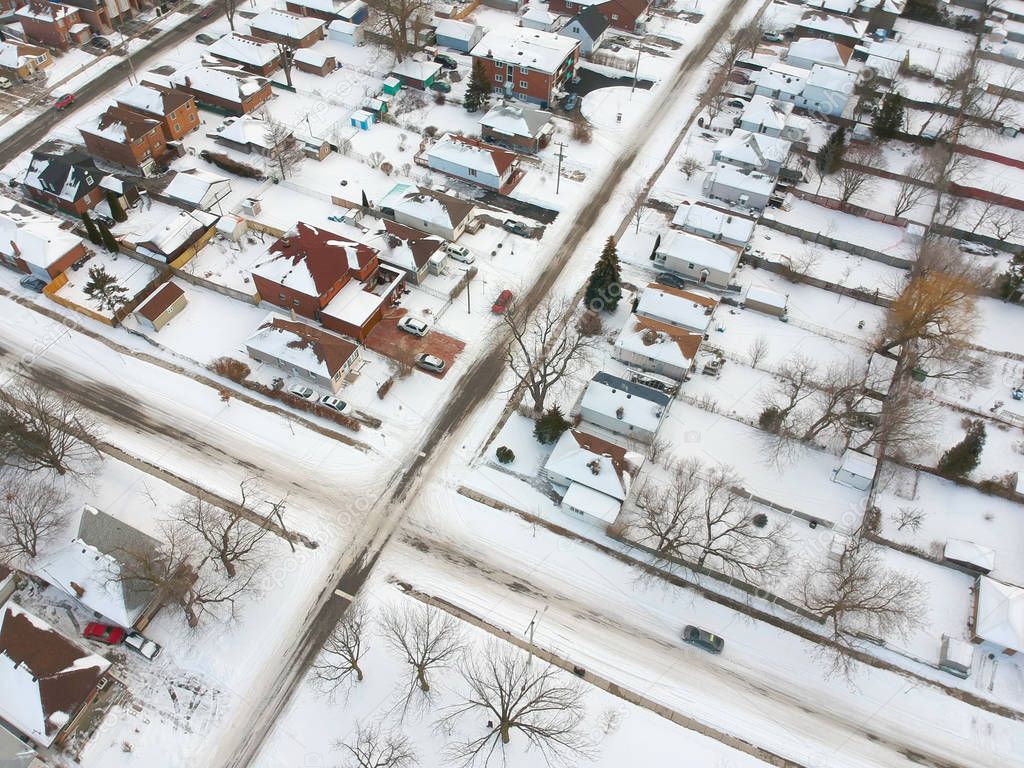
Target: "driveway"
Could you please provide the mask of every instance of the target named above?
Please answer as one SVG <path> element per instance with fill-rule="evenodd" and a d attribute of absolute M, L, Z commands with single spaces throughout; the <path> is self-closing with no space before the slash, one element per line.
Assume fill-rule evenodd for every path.
<path fill-rule="evenodd" d="M 405 308 L 397 308 L 385 316 L 374 328 L 365 341 L 365 346 L 398 362 L 411 361 L 416 354 L 426 353 L 439 357 L 445 361 L 445 370 L 438 374 L 416 369 L 418 373 L 444 378 L 451 369 L 457 356 L 464 350 L 465 343 L 455 338 L 436 331 L 429 331 L 425 337 L 419 337 L 401 330 L 396 326 L 400 318 L 406 314 Z"/>

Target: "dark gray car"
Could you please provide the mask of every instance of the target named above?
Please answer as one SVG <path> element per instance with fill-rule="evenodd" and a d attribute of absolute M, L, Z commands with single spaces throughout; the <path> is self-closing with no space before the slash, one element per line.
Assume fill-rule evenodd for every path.
<path fill-rule="evenodd" d="M 687 643 L 693 645 L 713 654 L 717 654 L 721 653 L 724 647 L 724 639 L 705 630 L 691 625 L 686 625 L 681 634 L 682 640 Z"/>

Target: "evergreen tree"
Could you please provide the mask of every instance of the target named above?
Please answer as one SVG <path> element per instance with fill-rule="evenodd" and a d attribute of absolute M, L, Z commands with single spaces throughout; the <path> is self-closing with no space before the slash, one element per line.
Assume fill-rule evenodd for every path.
<path fill-rule="evenodd" d="M 585 303 L 588 308 L 595 311 L 605 310 L 614 311 L 621 296 L 621 281 L 620 268 L 615 241 L 613 237 L 609 237 L 603 250 L 593 270 L 586 290 Z"/>
<path fill-rule="evenodd" d="M 486 111 L 489 107 L 492 85 L 482 60 L 474 60 L 473 67 L 463 103 L 466 110 L 471 113 L 482 109 Z"/>
<path fill-rule="evenodd" d="M 534 436 L 543 444 L 547 444 L 552 443 L 558 440 L 564 432 L 570 426 L 570 422 L 566 420 L 559 407 L 556 405 L 548 409 L 542 417 L 535 422 Z"/>
<path fill-rule="evenodd" d="M 99 230 L 103 246 L 113 252 L 118 251 L 119 249 L 118 243 L 111 232 L 108 226 L 101 220 L 96 220 L 95 224 Z"/>
<path fill-rule="evenodd" d="M 957 477 L 967 475 L 976 468 L 980 461 L 980 456 L 985 443 L 986 431 L 983 422 L 979 420 L 973 420 L 970 425 L 964 438 L 958 443 L 949 449 L 942 455 L 937 468 L 940 474 L 950 477 Z"/>
<path fill-rule="evenodd" d="M 127 215 L 123 208 L 117 195 L 113 192 L 109 190 L 106 193 L 106 197 L 111 213 L 112 218 L 118 222 L 122 222 L 127 219 Z"/>
<path fill-rule="evenodd" d="M 82 291 L 90 298 L 96 302 L 100 309 L 115 312 L 127 301 L 127 288 L 119 284 L 116 277 L 108 273 L 103 266 L 94 266 L 89 269 L 89 279 Z"/>
<path fill-rule="evenodd" d="M 95 224 L 90 217 L 87 211 L 82 213 L 82 220 L 87 232 L 90 242 L 96 245 L 101 245 L 103 241 L 97 229 Z"/>
<path fill-rule="evenodd" d="M 845 149 L 845 128 L 839 127 L 819 150 L 815 158 L 815 164 L 819 174 L 823 177 L 835 172 L 840 166 Z"/>
<path fill-rule="evenodd" d="M 884 96 L 880 107 L 874 117 L 873 126 L 875 134 L 879 139 L 885 140 L 894 139 L 903 126 L 904 120 L 904 99 L 899 93 L 891 92 Z"/>

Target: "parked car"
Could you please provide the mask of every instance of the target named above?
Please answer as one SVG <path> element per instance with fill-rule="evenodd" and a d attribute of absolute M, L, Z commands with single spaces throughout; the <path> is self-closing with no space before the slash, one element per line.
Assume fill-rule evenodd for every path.
<path fill-rule="evenodd" d="M 110 227 L 114 226 L 116 222 L 113 218 L 107 215 L 93 212 L 92 218 Z"/>
<path fill-rule="evenodd" d="M 447 243 L 444 248 L 448 255 L 455 260 L 467 264 L 473 264 L 476 258 L 470 253 L 468 249 L 463 246 L 453 243 Z"/>
<path fill-rule="evenodd" d="M 451 93 L 451 85 L 447 82 L 438 80 L 431 83 L 429 87 L 433 91 L 441 93 Z"/>
<path fill-rule="evenodd" d="M 318 402 L 318 397 L 316 392 L 312 387 L 306 386 L 294 386 L 290 391 L 292 395 L 311 402 Z"/>
<path fill-rule="evenodd" d="M 344 412 L 347 408 L 347 404 L 334 396 L 324 394 L 326 395 L 321 396 L 319 400 L 320 404 L 331 409 L 335 410 L 340 413 Z"/>
<path fill-rule="evenodd" d="M 506 219 L 503 223 L 503 228 L 507 231 L 520 236 L 529 236 L 531 231 L 527 225 L 515 219 Z"/>
<path fill-rule="evenodd" d="M 449 56 L 444 54 L 437 54 L 432 61 L 441 65 L 443 69 L 450 70 L 454 70 L 458 68 L 458 64 L 456 60 Z"/>
<path fill-rule="evenodd" d="M 58 97 L 55 103 L 55 108 L 58 110 L 62 110 L 70 107 L 73 103 L 75 98 L 74 94 L 65 94 Z"/>
<path fill-rule="evenodd" d="M 102 50 L 109 50 L 111 47 L 111 42 L 106 38 L 101 36 L 93 37 L 91 41 L 94 46 Z"/>
<path fill-rule="evenodd" d="M 731 99 L 726 102 L 727 106 L 742 109 L 746 107 L 747 103 L 741 99 Z"/>
<path fill-rule="evenodd" d="M 102 623 L 91 622 L 86 625 L 83 632 L 83 637 L 108 645 L 118 645 L 125 639 L 127 632 L 122 628 L 117 626 L 101 624 Z"/>
<path fill-rule="evenodd" d="M 125 636 L 123 644 L 128 647 L 146 659 L 151 661 L 157 657 L 162 650 L 160 645 L 146 638 L 137 631 L 132 631 Z"/>
<path fill-rule="evenodd" d="M 770 42 L 780 43 L 784 41 L 784 36 L 780 33 L 776 31 L 769 30 L 764 32 L 762 36 L 763 40 Z"/>
<path fill-rule="evenodd" d="M 687 287 L 687 282 L 681 277 L 673 273 L 665 272 L 667 273 L 659 273 L 656 278 L 657 283 L 670 287 L 683 289 Z"/>
<path fill-rule="evenodd" d="M 439 373 L 444 371 L 445 367 L 445 361 L 437 356 L 424 353 L 416 356 L 416 365 L 420 368 L 427 371 Z"/>
<path fill-rule="evenodd" d="M 205 45 L 210 45 L 214 43 L 218 40 L 219 37 L 205 33 L 200 33 L 195 36 L 195 41 Z"/>
<path fill-rule="evenodd" d="M 0 77 L 0 89 L 8 89 L 12 87 L 12 82 L 9 78 L 5 77 Z"/>
<path fill-rule="evenodd" d="M 574 93 L 570 93 L 563 99 L 562 106 L 565 111 L 570 112 L 576 108 L 578 101 L 578 94 Z"/>
<path fill-rule="evenodd" d="M 993 248 L 987 245 L 966 240 L 959 240 L 959 248 L 964 252 L 976 255 L 989 256 L 993 256 L 997 255 L 997 251 Z"/>
<path fill-rule="evenodd" d="M 497 314 L 504 314 L 513 299 L 513 295 L 510 289 L 505 289 L 500 294 L 492 306 L 492 313 Z"/>
<path fill-rule="evenodd" d="M 427 323 L 417 318 L 405 316 L 397 324 L 399 329 L 410 334 L 421 337 L 427 334 L 429 327 Z"/>
<path fill-rule="evenodd" d="M 38 293 L 42 293 L 45 288 L 47 283 L 41 279 L 32 275 L 28 275 L 21 278 L 19 284 L 23 287 Z"/>
<path fill-rule="evenodd" d="M 717 654 L 721 653 L 724 647 L 724 639 L 705 630 L 691 625 L 686 625 L 681 634 L 682 640 L 687 643 L 693 645 L 713 654 Z"/>
<path fill-rule="evenodd" d="M 202 10 L 200 14 L 200 18 L 205 19 L 209 18 L 215 13 L 215 9 L 212 5 L 206 7 Z"/>

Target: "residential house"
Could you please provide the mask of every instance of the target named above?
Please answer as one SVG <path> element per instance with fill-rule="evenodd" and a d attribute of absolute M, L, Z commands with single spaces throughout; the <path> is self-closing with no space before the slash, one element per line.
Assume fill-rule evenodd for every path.
<path fill-rule="evenodd" d="M 772 176 L 778 176 L 788 159 L 791 151 L 791 142 L 778 138 L 750 132 L 735 128 L 730 136 L 719 139 L 713 148 L 712 163 L 732 165 L 746 172 L 756 171 Z"/>
<path fill-rule="evenodd" d="M 64 50 L 87 41 L 92 38 L 92 29 L 83 19 L 81 10 L 72 6 L 38 0 L 32 0 L 29 4 L 18 9 L 15 15 L 22 28 L 27 42 Z"/>
<path fill-rule="evenodd" d="M 110 162 L 129 168 L 137 169 L 147 176 L 155 174 L 158 163 L 170 152 L 162 125 L 162 121 L 144 117 L 135 112 L 116 106 L 111 106 L 98 116 L 77 126 L 87 147 L 93 154 Z"/>
<path fill-rule="evenodd" d="M 421 60 L 409 57 L 394 65 L 391 70 L 391 75 L 396 78 L 406 87 L 422 90 L 426 90 L 439 78 L 442 69 L 441 65 L 431 60 Z"/>
<path fill-rule="evenodd" d="M 14 269 L 34 276 L 47 283 L 87 255 L 86 247 L 82 239 L 70 232 L 68 223 L 9 198 L 0 197 L 0 261 Z"/>
<path fill-rule="evenodd" d="M 697 353 L 703 340 L 703 335 L 686 330 L 673 325 L 648 318 L 633 315 L 628 317 L 614 344 L 613 357 L 627 365 L 679 381 L 684 381 L 692 370 Z"/>
<path fill-rule="evenodd" d="M 887 33 L 893 31 L 896 21 L 904 12 L 907 0 L 859 0 L 853 15 L 868 20 L 868 31 L 873 32 L 877 30 L 883 30 Z"/>
<path fill-rule="evenodd" d="M 1024 588 L 998 581 L 988 576 L 983 575 L 978 577 L 973 590 L 973 610 L 970 625 L 973 642 L 990 644 L 1006 655 L 1013 655 L 1019 652 L 1024 652 Z"/>
<path fill-rule="evenodd" d="M 301 379 L 331 393 L 336 393 L 342 386 L 345 376 L 360 359 L 359 348 L 348 340 L 303 322 L 289 319 L 276 313 L 270 313 L 246 342 L 246 351 L 251 358 L 279 369 L 290 376 Z"/>
<path fill-rule="evenodd" d="M 580 52 L 585 55 L 590 54 L 600 47 L 609 33 L 609 22 L 601 12 L 594 6 L 586 6 L 560 30 L 559 34 L 577 39 L 580 43 Z"/>
<path fill-rule="evenodd" d="M 718 302 L 714 297 L 698 292 L 670 287 L 655 283 L 650 283 L 642 291 L 634 309 L 636 315 L 671 325 L 686 330 L 703 335 L 709 330 Z"/>
<path fill-rule="evenodd" d="M 134 17 L 141 4 L 140 0 L 62 0 L 65 4 L 80 8 L 82 21 L 90 25 L 93 31 L 98 34 L 109 34 L 121 25 Z M 147 1 L 145 5 L 152 5 Z"/>
<path fill-rule="evenodd" d="M 816 37 L 841 43 L 851 48 L 860 43 L 867 33 L 868 29 L 868 21 L 861 19 L 856 19 L 846 16 L 837 15 L 811 10 L 804 13 L 795 26 L 795 32 L 798 37 Z"/>
<path fill-rule="evenodd" d="M 410 184 L 398 183 L 387 194 L 376 203 L 376 208 L 385 216 L 393 218 L 397 222 L 437 235 L 453 242 L 474 222 L 477 210 L 473 203 L 444 193 Z"/>
<path fill-rule="evenodd" d="M 786 64 L 804 69 L 810 70 L 815 64 L 841 69 L 845 69 L 853 53 L 853 48 L 834 41 L 814 37 L 797 39 L 791 43 L 785 57 Z"/>
<path fill-rule="evenodd" d="M 275 9 L 271 9 L 262 12 L 250 21 L 250 35 L 295 49 L 309 47 L 325 37 L 325 21 L 312 16 L 303 16 Z"/>
<path fill-rule="evenodd" d="M 258 154 L 267 157 L 276 157 L 288 144 L 288 140 L 295 135 L 284 125 L 285 131 L 280 135 L 268 135 L 269 122 L 259 117 L 247 115 L 237 118 L 226 120 L 216 128 L 213 135 L 216 142 L 240 152 Z"/>
<path fill-rule="evenodd" d="M 52 65 L 53 60 L 47 48 L 16 42 L 0 42 L 0 72 L 7 77 L 22 80 L 28 79 Z"/>
<path fill-rule="evenodd" d="M 285 5 L 287 11 L 298 15 L 316 17 L 328 22 L 339 20 L 356 25 L 362 25 L 367 19 L 369 10 L 367 4 L 361 0 L 286 0 Z"/>
<path fill-rule="evenodd" d="M 302 71 L 321 76 L 325 76 L 336 70 L 337 64 L 335 57 L 317 50 L 308 48 L 304 48 L 296 51 L 293 56 L 293 61 L 296 68 Z"/>
<path fill-rule="evenodd" d="M 487 145 L 478 140 L 453 134 L 446 134 L 426 150 L 427 165 L 432 169 L 471 183 L 505 194 L 509 192 L 521 178 L 518 156 L 512 152 Z"/>
<path fill-rule="evenodd" d="M 954 538 L 947 538 L 943 547 L 942 558 L 943 563 L 976 575 L 987 575 L 996 567 L 996 550 L 992 548 L 970 540 Z"/>
<path fill-rule="evenodd" d="M 134 247 L 141 252 L 163 260 L 167 263 L 173 262 L 187 250 L 194 247 L 198 249 L 210 239 L 216 231 L 217 215 L 200 210 L 182 211 L 162 224 L 157 228 L 141 235 L 144 239 L 134 242 Z"/>
<path fill-rule="evenodd" d="M 508 97 L 537 103 L 546 108 L 565 90 L 575 74 L 580 55 L 580 41 L 561 35 L 520 27 L 488 32 L 472 51 L 474 62 L 481 62 L 493 88 Z"/>
<path fill-rule="evenodd" d="M 150 296 L 134 313 L 139 324 L 150 331 L 159 332 L 165 325 L 185 308 L 187 304 L 187 297 L 182 288 L 173 282 L 167 282 Z"/>
<path fill-rule="evenodd" d="M 179 203 L 185 208 L 211 211 L 216 207 L 218 212 L 222 212 L 219 203 L 231 193 L 231 184 L 228 178 L 212 172 L 197 168 L 177 172 L 163 191 L 163 195 Z"/>
<path fill-rule="evenodd" d="M 584 9 L 592 8 L 601 14 L 612 28 L 629 32 L 642 32 L 652 4 L 652 0 L 550 0 L 548 7 L 550 12 L 572 16 Z"/>
<path fill-rule="evenodd" d="M 852 58 L 864 62 L 866 69 L 870 69 L 878 79 L 889 82 L 893 81 L 899 74 L 904 66 L 909 64 L 910 49 L 907 45 L 891 40 L 868 40 L 855 47 Z"/>
<path fill-rule="evenodd" d="M 484 141 L 501 146 L 508 146 L 518 151 L 535 154 L 549 144 L 553 132 L 552 117 L 551 113 L 525 104 L 503 101 L 494 106 L 480 119 L 481 137 Z"/>
<path fill-rule="evenodd" d="M 111 663 L 101 656 L 87 651 L 77 643 L 59 632 L 41 618 L 25 610 L 9 599 L 0 609 L 0 718 L 37 745 L 46 747 L 60 743 L 77 728 L 83 715 L 105 682 Z"/>
<path fill-rule="evenodd" d="M 437 19 L 435 30 L 436 44 L 464 53 L 469 53 L 483 37 L 484 31 L 482 27 L 473 23 L 451 19 Z"/>
<path fill-rule="evenodd" d="M 752 236 L 756 223 L 754 219 L 699 201 L 693 202 L 683 201 L 678 207 L 671 222 L 672 226 L 704 238 L 742 247 L 746 246 Z"/>
<path fill-rule="evenodd" d="M 281 67 L 281 54 L 277 45 L 257 38 L 236 33 L 232 33 L 219 39 L 207 48 L 207 53 L 219 61 L 239 68 L 253 74 L 268 77 Z"/>
<path fill-rule="evenodd" d="M 754 88 L 754 95 L 796 104 L 800 96 L 809 73 L 804 69 L 780 62 L 775 62 L 754 73 L 751 78 Z"/>
<path fill-rule="evenodd" d="M 790 101 L 779 101 L 764 95 L 754 95 L 747 104 L 740 118 L 739 128 L 751 132 L 796 142 L 806 142 L 808 130 L 807 119 L 793 114 L 794 104 Z"/>
<path fill-rule="evenodd" d="M 835 471 L 833 481 L 863 491 L 869 490 L 876 474 L 877 459 L 869 455 L 849 449 L 843 455 L 840 465 Z"/>
<path fill-rule="evenodd" d="M 748 309 L 779 317 L 786 317 L 788 310 L 788 294 L 783 294 L 765 287 L 752 285 L 748 287 L 742 303 Z"/>
<path fill-rule="evenodd" d="M 377 249 L 379 262 L 404 272 L 409 282 L 418 285 L 431 273 L 439 274 L 446 261 L 445 241 L 441 238 L 389 220 L 382 220 L 383 227 L 363 238 L 363 242 Z"/>
<path fill-rule="evenodd" d="M 351 46 L 359 46 L 364 44 L 365 35 L 364 26 L 340 20 L 334 20 L 329 23 L 327 30 L 327 35 L 329 39 Z"/>
<path fill-rule="evenodd" d="M 201 125 L 195 100 L 190 94 L 180 90 L 168 88 L 158 88 L 140 84 L 131 87 L 117 96 L 116 101 L 118 106 L 144 117 L 160 121 L 167 141 L 178 141 Z"/>
<path fill-rule="evenodd" d="M 68 544 L 43 557 L 35 570 L 40 576 L 75 599 L 98 616 L 97 620 L 128 628 L 143 629 L 161 607 L 161 591 L 151 583 L 131 576 L 141 563 L 155 561 L 160 557 L 161 545 L 159 541 L 122 520 L 90 506 L 85 506 L 81 514 L 76 535 Z"/>
<path fill-rule="evenodd" d="M 364 342 L 372 330 L 383 317 L 385 311 L 396 303 L 406 279 L 406 272 L 381 265 L 367 280 L 361 282 L 353 280 L 347 282 L 322 311 L 320 321 L 326 328 Z"/>
<path fill-rule="evenodd" d="M 200 106 L 207 105 L 237 115 L 242 115 L 255 111 L 272 97 L 270 81 L 265 78 L 252 75 L 243 70 L 231 68 L 218 68 L 201 66 L 177 72 L 170 77 L 173 84 L 194 96 Z M 146 78 L 153 78 L 152 74 L 147 74 Z"/>
<path fill-rule="evenodd" d="M 563 493 L 562 508 L 590 522 L 599 525 L 609 525 L 615 521 L 629 493 L 632 482 L 643 465 L 643 457 L 605 439 L 578 429 L 570 429 L 563 433 L 544 466 L 542 474 Z"/>
<path fill-rule="evenodd" d="M 809 111 L 832 116 L 840 116 L 844 113 L 855 88 L 858 77 L 856 73 L 815 64 L 794 104 Z"/>
<path fill-rule="evenodd" d="M 653 258 L 658 267 L 681 275 L 699 284 L 706 284 L 722 289 L 726 288 L 730 283 L 738 264 L 743 249 L 684 232 L 669 231 L 662 237 L 655 250 Z"/>
<path fill-rule="evenodd" d="M 46 768 L 46 764 L 37 756 L 37 752 L 29 743 L 27 738 L 15 735 L 0 720 L 0 765 L 4 768 Z M 0 600 L 0 605 L 4 604 L 7 600 Z"/>
<path fill-rule="evenodd" d="M 580 404 L 580 415 L 584 421 L 620 436 L 646 443 L 653 441 L 667 413 L 672 400 L 671 396 L 661 391 L 617 377 L 603 371 L 595 374 L 585 389 Z"/>
<path fill-rule="evenodd" d="M 703 194 L 708 198 L 720 200 L 754 211 L 763 211 L 771 199 L 777 181 L 775 177 L 756 172 L 746 172 L 732 165 L 719 163 L 710 170 L 702 186 Z"/>
<path fill-rule="evenodd" d="M 31 159 L 22 181 L 23 188 L 32 199 L 46 206 L 55 207 L 67 213 L 78 216 L 91 209 L 104 198 L 104 191 L 100 185 L 104 174 L 97 169 L 93 158 L 80 148 L 61 140 L 51 139 L 33 149 Z"/>
<path fill-rule="evenodd" d="M 549 11 L 546 7 L 538 5 L 528 5 L 522 13 L 519 19 L 519 25 L 525 28 L 548 32 L 554 32 L 559 22 L 563 17 Z"/>

